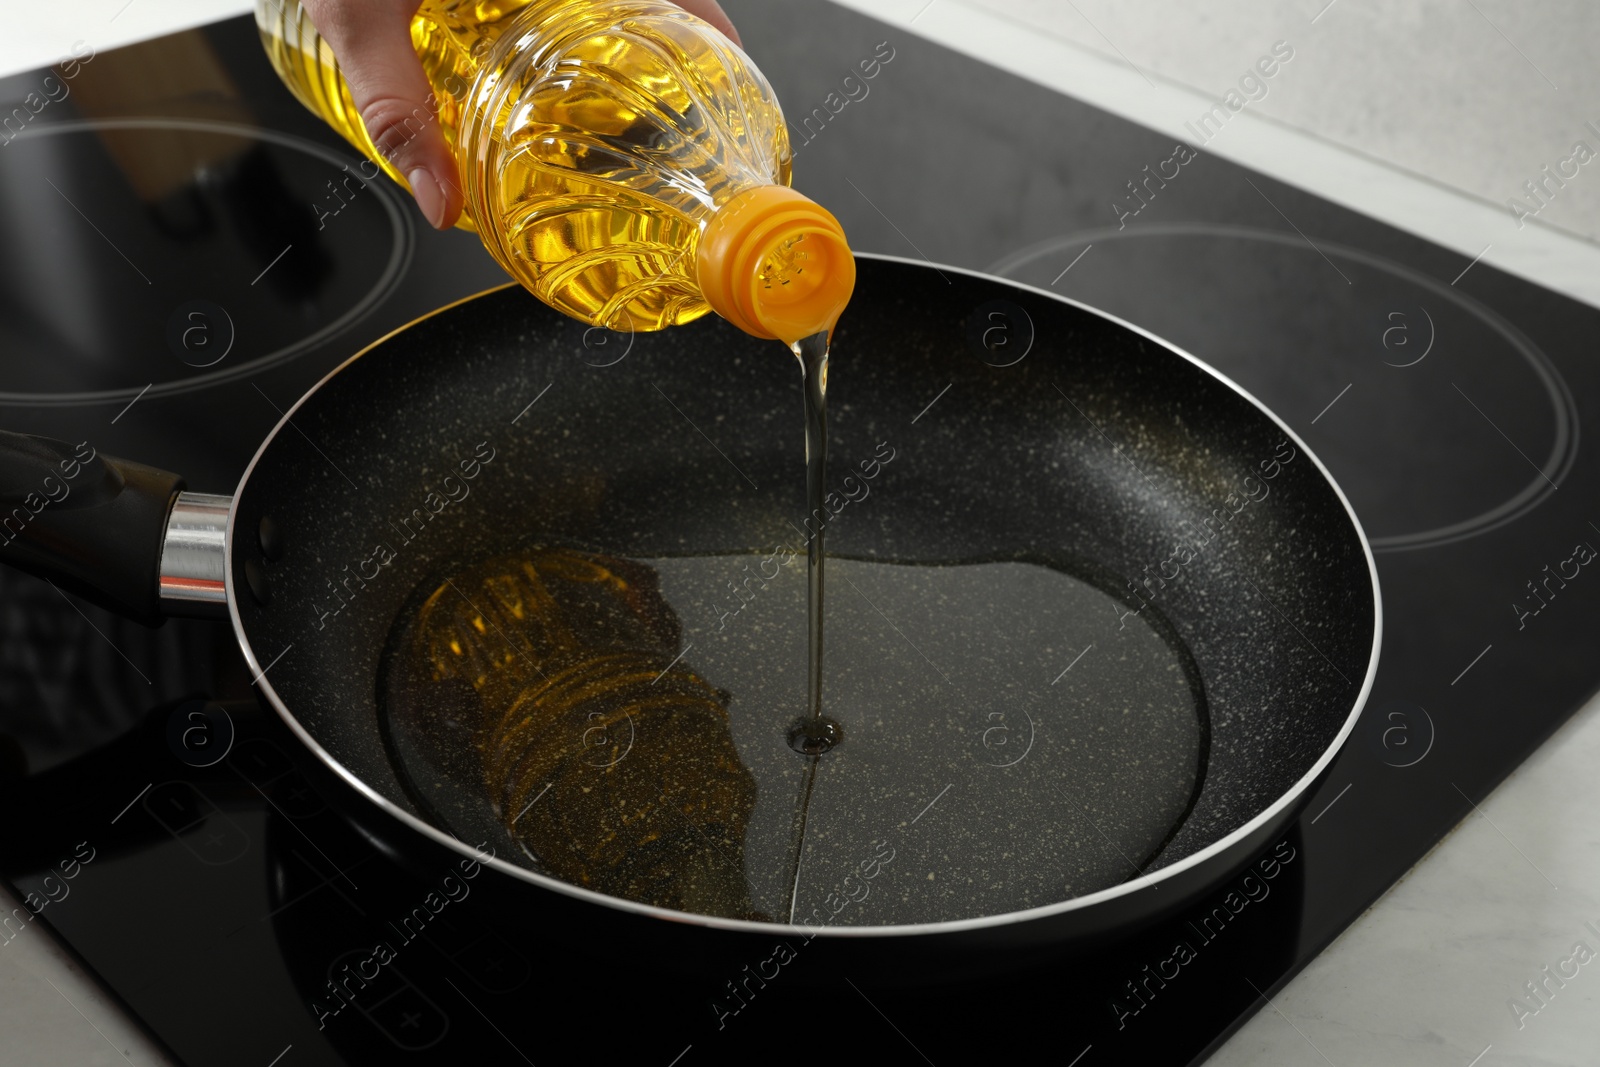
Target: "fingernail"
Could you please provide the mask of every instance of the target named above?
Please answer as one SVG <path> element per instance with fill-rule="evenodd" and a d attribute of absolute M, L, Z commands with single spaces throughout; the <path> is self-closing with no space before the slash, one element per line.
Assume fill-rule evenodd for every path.
<path fill-rule="evenodd" d="M 442 188 L 426 168 L 418 167 L 411 171 L 407 176 L 414 197 L 421 211 L 431 226 L 440 228 L 446 208 L 446 199 Z"/>

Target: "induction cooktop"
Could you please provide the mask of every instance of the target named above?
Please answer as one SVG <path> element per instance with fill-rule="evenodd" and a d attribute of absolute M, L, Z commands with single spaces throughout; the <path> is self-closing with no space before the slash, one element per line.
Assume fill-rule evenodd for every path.
<path fill-rule="evenodd" d="M 225 627 L 180 619 L 148 631 L 22 575 L 0 570 L 0 775 L 10 816 L 0 828 L 0 871 L 28 906 L 0 922 L 0 942 L 53 931 L 181 1064 L 550 1063 L 964 1063 L 1049 1049 L 1063 1065 L 1198 1063 L 1362 912 L 1599 687 L 1600 582 L 1585 577 L 1600 541 L 1594 432 L 1600 369 L 1587 357 L 1596 311 L 1197 150 L 1132 216 L 1114 206 L 1147 165 L 1175 157 L 1168 138 L 818 0 L 752 9 L 740 22 L 747 43 L 793 113 L 804 114 L 863 56 L 882 60 L 869 97 L 796 134 L 798 185 L 838 214 L 859 247 L 986 270 L 1083 301 L 1144 327 L 1213 364 L 1264 401 L 1314 447 L 1351 499 L 1377 555 L 1386 611 L 1380 672 L 1362 720 L 1297 824 L 1238 877 L 1152 929 L 1015 974 L 943 984 L 786 981 L 803 954 L 764 980 L 687 978 L 665 960 L 576 951 L 504 931 L 468 892 L 450 898 L 423 928 L 390 933 L 437 885 L 343 818 L 309 752 L 253 700 L 252 680 Z M 0 424 L 186 472 L 192 488 L 228 492 L 282 411 L 348 355 L 419 315 L 505 280 L 471 234 L 431 232 L 392 186 L 350 179 L 358 159 L 277 84 L 247 18 L 95 55 L 0 147 Z M 346 1002 L 326 996 L 385 937 L 396 956 Z M 0 100 L 21 100 L 56 74 L 41 70 L 0 81 Z"/>

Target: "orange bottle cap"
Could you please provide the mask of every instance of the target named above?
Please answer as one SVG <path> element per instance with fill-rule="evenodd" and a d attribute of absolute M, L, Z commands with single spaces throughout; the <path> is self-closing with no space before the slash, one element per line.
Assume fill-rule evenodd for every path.
<path fill-rule="evenodd" d="M 741 192 L 713 215 L 702 236 L 697 259 L 697 282 L 714 311 L 752 336 L 792 342 L 826 331 L 831 331 L 851 297 L 855 282 L 855 263 L 841 226 L 831 213 L 803 195 L 783 185 L 767 185 Z"/>

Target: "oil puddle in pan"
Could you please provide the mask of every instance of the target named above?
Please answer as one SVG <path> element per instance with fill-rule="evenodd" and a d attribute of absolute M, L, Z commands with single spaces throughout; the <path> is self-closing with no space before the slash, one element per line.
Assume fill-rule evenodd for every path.
<path fill-rule="evenodd" d="M 377 693 L 390 756 L 414 801 L 443 829 L 562 880 L 640 903 L 727 917 L 849 925 L 901 924 L 970 918 L 1048 904 L 1121 883 L 1147 867 L 1185 818 L 1204 775 L 1208 728 L 1197 668 L 1151 609 L 1134 616 L 1120 601 L 1063 569 L 1013 559 L 938 565 L 831 558 L 824 710 L 833 723 L 826 747 L 790 736 L 806 702 L 804 557 L 784 568 L 756 556 L 717 555 L 638 560 L 539 546 L 437 576 L 421 586 L 390 634 Z"/>

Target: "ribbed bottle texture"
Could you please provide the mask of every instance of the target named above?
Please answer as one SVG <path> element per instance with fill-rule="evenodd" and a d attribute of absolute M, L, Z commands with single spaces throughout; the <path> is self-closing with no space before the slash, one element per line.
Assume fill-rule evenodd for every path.
<path fill-rule="evenodd" d="M 664 0 L 537 0 L 496 4 L 425 0 L 412 21 L 411 36 L 435 96 L 416 124 L 436 122 L 456 152 L 467 217 L 500 265 L 543 300 L 577 319 L 622 330 L 652 330 L 697 319 L 713 307 L 700 283 L 702 236 L 719 210 L 749 190 L 790 182 L 791 151 L 781 110 L 766 79 L 739 49 L 713 28 Z M 379 146 L 367 135 L 332 53 L 295 0 L 258 0 L 257 22 L 275 69 L 299 99 L 404 185 Z M 813 284 L 786 289 L 807 262 L 791 237 L 772 257 L 757 249 L 755 272 L 772 292 L 809 292 Z M 762 332 L 759 313 L 728 316 L 751 332 Z M 814 270 L 841 257 L 811 258 Z M 813 248 L 832 236 L 810 236 Z"/>

